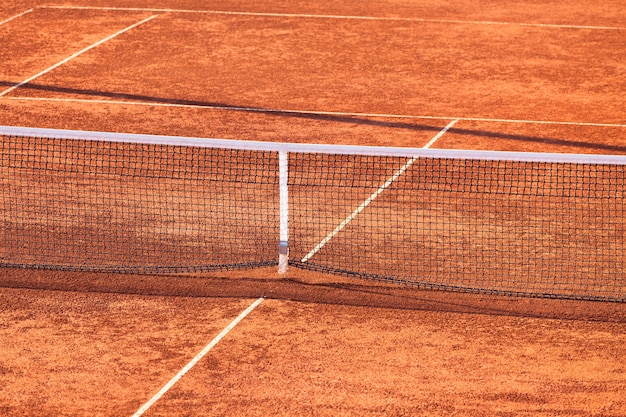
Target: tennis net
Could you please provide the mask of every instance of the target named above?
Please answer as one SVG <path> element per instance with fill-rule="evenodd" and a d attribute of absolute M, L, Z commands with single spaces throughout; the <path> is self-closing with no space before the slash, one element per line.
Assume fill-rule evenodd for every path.
<path fill-rule="evenodd" d="M 2 184 L 0 207 L 2 235 L 0 266 L 151 274 L 220 270 L 279 265 L 283 273 L 288 259 L 289 266 L 422 288 L 513 295 L 626 302 L 626 211 L 624 200 L 626 181 L 626 156 L 519 153 L 294 144 L 4 127 L 0 127 Z"/>

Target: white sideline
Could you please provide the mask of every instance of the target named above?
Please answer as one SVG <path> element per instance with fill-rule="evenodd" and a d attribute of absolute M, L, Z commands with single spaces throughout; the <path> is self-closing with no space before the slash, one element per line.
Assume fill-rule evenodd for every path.
<path fill-rule="evenodd" d="M 2 25 L 20 17 L 24 15 L 33 11 L 33 9 L 30 9 L 23 12 L 9 18 L 2 21 L 0 21 L 0 25 Z"/>
<path fill-rule="evenodd" d="M 568 24 L 530 23 L 518 22 L 469 20 L 453 19 L 443 19 L 390 17 L 338 15 L 310 14 L 258 12 L 202 10 L 164 8 L 115 7 L 85 6 L 49 6 L 43 5 L 38 8 L 59 9 L 92 10 L 127 11 L 140 11 L 174 13 L 198 13 L 222 15 L 269 17 L 303 18 L 316 19 L 366 20 L 375 21 L 397 21 L 431 23 L 485 25 L 503 25 L 507 26 L 514 25 L 530 27 L 597 30 L 626 30 L 626 27 L 612 26 L 580 25 Z"/>
<path fill-rule="evenodd" d="M 244 318 L 261 303 L 264 299 L 262 296 L 253 303 L 236 318 L 206 346 L 183 368 L 156 394 L 137 411 L 132 417 L 139 417 L 144 413 L 157 401 L 179 380 L 194 366 L 222 339 Z"/>
<path fill-rule="evenodd" d="M 417 159 L 416 157 L 413 157 L 395 173 L 368 198 L 360 205 L 330 233 L 311 250 L 306 256 L 301 259 L 301 262 L 306 262 L 320 250 L 324 246 L 351 221 L 373 201 L 388 187 L 411 166 L 412 166 Z M 427 143 L 423 147 L 423 149 L 428 149 L 451 128 L 460 120 L 456 119 L 451 122 Z"/>
<path fill-rule="evenodd" d="M 0 93 L 0 97 L 2 97 L 14 90 L 53 70 L 86 52 L 128 31 L 159 16 L 157 15 L 153 15 L 122 30 L 101 40 L 78 52 L 77 52 L 54 65 L 27 79 L 1 92 Z"/>

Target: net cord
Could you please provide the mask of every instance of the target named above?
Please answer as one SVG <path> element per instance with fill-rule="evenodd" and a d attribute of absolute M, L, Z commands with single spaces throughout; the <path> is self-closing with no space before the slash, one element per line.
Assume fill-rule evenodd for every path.
<path fill-rule="evenodd" d="M 317 153 L 322 154 L 388 156 L 392 157 L 462 159 L 494 161 L 511 161 L 613 165 L 626 165 L 626 155 L 604 155 L 580 154 L 524 152 L 457 150 L 444 149 L 340 145 L 269 142 L 207 138 L 117 133 L 54 129 L 31 128 L 7 126 L 0 126 L 0 135 L 8 136 L 34 137 L 135 143 L 178 146 L 186 146 L 212 148 L 299 153 Z"/>

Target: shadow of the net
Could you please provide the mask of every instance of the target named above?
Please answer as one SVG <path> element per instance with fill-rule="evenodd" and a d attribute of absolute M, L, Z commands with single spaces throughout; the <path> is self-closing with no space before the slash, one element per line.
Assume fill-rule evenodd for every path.
<path fill-rule="evenodd" d="M 217 102 L 161 97 L 124 93 L 99 91 L 91 89 L 81 89 L 29 83 L 21 86 L 20 89 L 84 96 L 95 97 L 133 102 L 150 103 L 165 105 L 195 107 L 211 109 L 217 109 L 236 112 L 261 114 L 278 117 L 294 118 L 341 123 L 357 124 L 399 129 L 420 130 L 439 132 L 442 126 L 422 124 L 376 120 L 374 117 L 370 118 L 336 114 L 325 114 L 318 112 L 311 112 L 292 110 L 284 110 L 250 106 L 246 106 Z M 11 87 L 17 84 L 0 80 L 0 87 Z"/>
<path fill-rule="evenodd" d="M 73 95 L 96 97 L 134 102 L 161 104 L 161 105 L 184 106 L 248 113 L 262 114 L 267 116 L 359 125 L 402 130 L 440 132 L 443 126 L 435 121 L 431 124 L 402 121 L 383 120 L 384 116 L 370 116 L 343 114 L 334 114 L 330 112 L 321 112 L 273 109 L 261 107 L 236 105 L 226 103 L 161 97 L 126 93 L 112 92 L 28 83 L 19 87 L 25 89 Z M 587 151 L 609 153 L 626 154 L 626 146 L 622 145 L 595 143 L 577 140 L 544 136 L 535 136 L 478 129 L 466 129 L 453 127 L 447 130 L 448 135 L 454 134 L 464 136 L 515 141 L 527 143 L 533 143 L 543 146 L 547 145 L 569 149 L 575 152 L 583 152 Z M 17 83 L 6 81 L 0 81 L 0 87 L 12 87 Z"/>
<path fill-rule="evenodd" d="M 417 289 L 398 285 L 388 285 L 356 279 L 310 276 L 272 277 L 266 270 L 214 273 L 197 276 L 189 275 L 149 275 L 43 270 L 0 268 L 0 287 L 30 291 L 51 291 L 48 296 L 54 297 L 54 292 L 74 292 L 100 294 L 125 294 L 133 296 L 151 296 L 248 299 L 262 297 L 279 301 L 368 308 L 520 317 L 626 323 L 626 303 L 531 298 Z"/>

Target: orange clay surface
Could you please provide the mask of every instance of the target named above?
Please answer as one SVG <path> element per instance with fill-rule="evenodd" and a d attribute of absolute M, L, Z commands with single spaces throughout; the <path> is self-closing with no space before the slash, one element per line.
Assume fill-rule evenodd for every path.
<path fill-rule="evenodd" d="M 440 148 L 626 154 L 626 11 L 622 1 L 587 2 L 579 0 L 502 2 L 391 0 L 381 2 L 136 0 L 6 1 L 0 7 L 0 125 L 25 126 L 278 141 L 422 147 L 454 119 L 457 123 L 432 146 Z M 152 416 L 279 415 L 569 416 L 626 416 L 626 308 L 625 304 L 515 298 L 422 291 L 293 270 L 281 277 L 272 269 L 193 276 L 143 276 L 0 269 L 0 416 L 131 416 L 253 301 L 263 296 L 265 300 L 240 323 L 143 415 Z M 44 73 L 47 69 L 78 52 L 150 16 L 156 17 Z M 51 5 L 88 6 L 92 9 L 44 8 Z M 96 6 L 155 10 L 101 10 Z"/>

